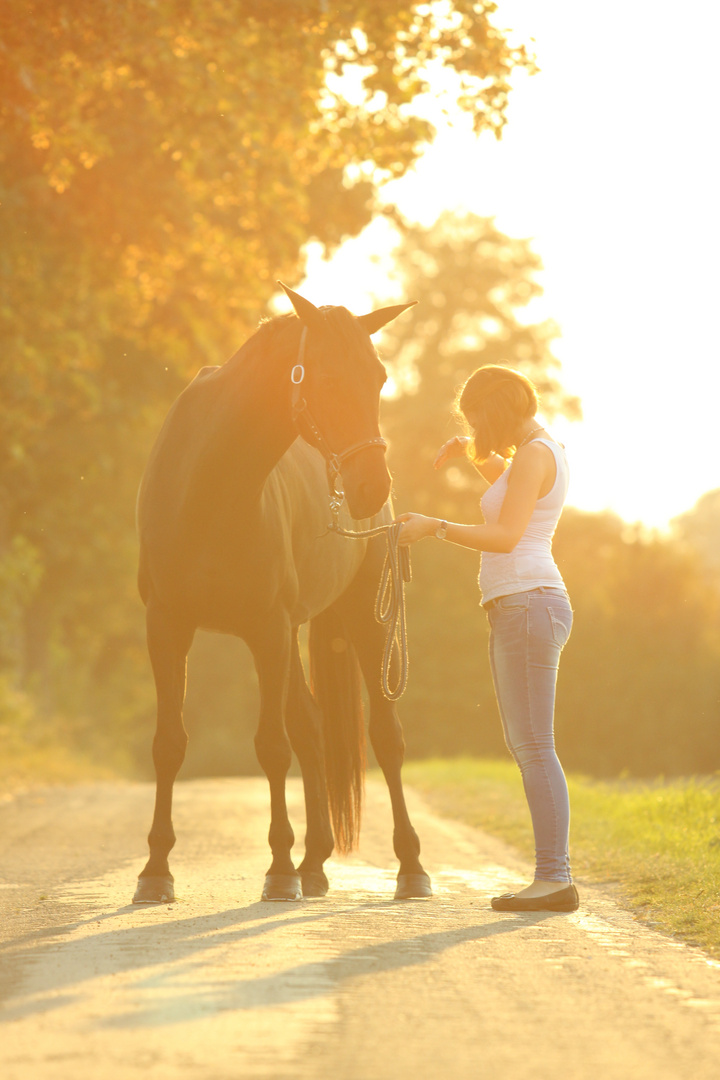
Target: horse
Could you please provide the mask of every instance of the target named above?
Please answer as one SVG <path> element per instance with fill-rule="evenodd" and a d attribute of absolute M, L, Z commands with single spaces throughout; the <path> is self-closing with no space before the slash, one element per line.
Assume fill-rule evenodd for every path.
<path fill-rule="evenodd" d="M 341 306 L 318 307 L 283 284 L 294 311 L 266 320 L 224 365 L 202 368 L 172 406 L 149 457 L 138 495 L 139 591 L 146 608 L 147 644 L 157 692 L 157 721 L 152 750 L 156 779 L 154 815 L 148 839 L 149 858 L 139 877 L 133 903 L 168 903 L 176 898 L 168 856 L 176 841 L 172 820 L 172 790 L 189 741 L 182 721 L 187 656 L 196 628 L 239 636 L 252 652 L 261 696 L 255 752 L 269 783 L 271 861 L 261 894 L 263 901 L 325 896 L 329 886 L 323 865 L 334 849 L 346 854 L 356 846 L 360 828 L 365 762 L 365 738 L 361 686 L 364 679 L 369 705 L 369 737 L 389 790 L 394 825 L 393 842 L 399 866 L 395 899 L 432 896 L 432 885 L 419 860 L 420 843 L 408 815 L 401 779 L 404 742 L 396 705 L 383 694 L 380 676 L 386 632 L 375 616 L 375 601 L 383 566 L 383 539 L 348 539 L 327 527 L 331 496 L 340 527 L 353 533 L 391 522 L 390 479 L 378 423 L 380 394 L 387 375 L 369 336 L 413 305 L 394 305 L 357 317 Z M 285 786 L 293 750 L 301 768 L 306 809 L 305 855 L 296 869 L 290 856 L 295 837 L 288 817 Z M 309 622 L 310 686 L 299 651 L 298 630 Z"/>

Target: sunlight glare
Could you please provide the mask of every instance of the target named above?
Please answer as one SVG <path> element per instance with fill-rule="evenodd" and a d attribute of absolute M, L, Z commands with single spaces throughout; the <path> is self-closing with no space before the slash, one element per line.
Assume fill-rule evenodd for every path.
<path fill-rule="evenodd" d="M 720 358 L 713 316 L 717 303 L 717 249 L 720 244 L 719 180 L 714 146 L 719 100 L 713 52 L 720 27 L 720 11 L 702 0 L 691 0 L 683 9 L 683 25 L 694 28 L 691 66 L 692 106 L 667 77 L 675 68 L 678 45 L 675 20 L 661 17 L 662 5 L 644 0 L 630 6 L 611 1 L 600 20 L 596 10 L 565 0 L 543 5 L 524 0 L 500 0 L 495 22 L 512 28 L 523 41 L 534 39 L 540 74 L 515 76 L 503 140 L 474 136 L 468 118 L 451 106 L 447 79 L 438 80 L 438 93 L 413 104 L 438 127 L 438 136 L 409 174 L 384 186 L 383 195 L 409 219 L 429 226 L 443 209 L 464 209 L 492 218 L 507 235 L 531 239 L 544 264 L 542 316 L 557 320 L 563 335 L 556 345 L 565 387 L 582 398 L 584 417 L 581 423 L 554 425 L 573 452 L 572 503 L 585 509 L 611 508 L 625 518 L 660 526 L 693 505 L 703 492 L 720 486 L 720 458 L 715 449 L 715 402 L 720 385 Z M 348 241 L 328 263 L 309 246 L 307 288 L 323 302 L 343 303 L 358 311 L 380 296 L 389 303 L 401 300 L 391 260 L 392 227 L 379 217 L 356 239 Z M 662 449 L 662 434 L 672 438 L 672 450 Z"/>

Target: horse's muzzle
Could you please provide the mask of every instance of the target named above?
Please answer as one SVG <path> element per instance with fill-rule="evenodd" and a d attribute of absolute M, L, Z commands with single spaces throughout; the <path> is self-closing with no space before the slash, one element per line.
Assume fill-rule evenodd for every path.
<path fill-rule="evenodd" d="M 384 456 L 377 451 L 369 451 L 348 462 L 342 470 L 343 484 L 348 508 L 352 517 L 357 521 L 372 517 L 380 511 L 389 497 L 391 488 L 391 478 L 384 461 Z M 368 468 L 368 460 L 374 458 L 372 468 Z"/>

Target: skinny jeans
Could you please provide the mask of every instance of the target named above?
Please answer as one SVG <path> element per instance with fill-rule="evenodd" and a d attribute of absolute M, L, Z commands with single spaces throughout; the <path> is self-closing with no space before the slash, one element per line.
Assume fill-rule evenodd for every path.
<path fill-rule="evenodd" d="M 567 783 L 555 750 L 554 735 L 554 711 L 557 674 L 561 652 L 571 633 L 573 614 L 567 593 L 560 587 L 542 587 L 525 592 L 499 597 L 485 605 L 490 626 L 489 655 L 493 681 L 507 747 L 520 769 L 533 826 L 536 854 L 535 878 L 546 881 L 571 882 L 568 848 L 570 815 Z"/>

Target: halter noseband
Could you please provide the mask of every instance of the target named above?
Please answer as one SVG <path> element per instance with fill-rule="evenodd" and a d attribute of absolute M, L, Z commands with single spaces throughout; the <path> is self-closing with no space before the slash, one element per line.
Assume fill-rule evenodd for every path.
<path fill-rule="evenodd" d="M 304 326 L 301 335 L 297 359 L 290 376 L 292 388 L 291 397 L 292 420 L 299 433 L 306 438 L 306 433 L 300 430 L 300 420 L 301 416 L 310 436 L 312 444 L 321 452 L 326 461 L 328 469 L 328 477 L 332 491 L 340 499 L 337 508 L 341 505 L 344 494 L 339 483 L 342 464 L 349 458 L 359 452 L 372 447 L 381 447 L 386 450 L 387 442 L 381 437 L 374 437 L 351 445 L 337 454 L 331 449 L 310 412 L 307 402 L 300 389 L 305 377 L 304 360 L 308 328 Z"/>

